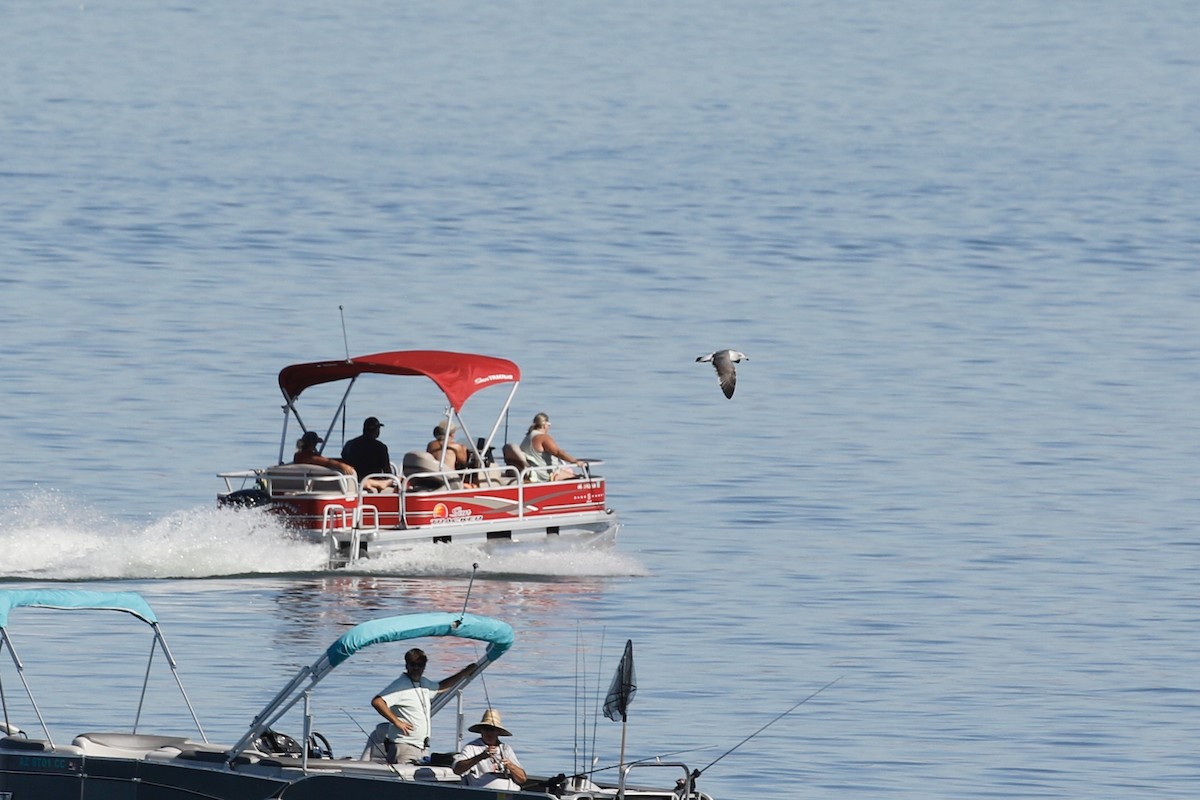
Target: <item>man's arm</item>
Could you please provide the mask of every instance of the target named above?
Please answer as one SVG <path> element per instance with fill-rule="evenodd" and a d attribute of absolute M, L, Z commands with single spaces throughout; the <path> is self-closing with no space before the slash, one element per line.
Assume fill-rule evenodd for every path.
<path fill-rule="evenodd" d="M 440 681 L 438 685 L 438 694 L 451 688 L 464 679 L 476 673 L 477 669 L 477 665 L 472 663 L 450 676 Z"/>
<path fill-rule="evenodd" d="M 390 707 L 383 697 L 376 695 L 371 702 L 372 707 L 385 719 L 400 730 L 406 735 L 411 734 L 412 727 L 410 723 L 400 718 L 393 713 Z"/>

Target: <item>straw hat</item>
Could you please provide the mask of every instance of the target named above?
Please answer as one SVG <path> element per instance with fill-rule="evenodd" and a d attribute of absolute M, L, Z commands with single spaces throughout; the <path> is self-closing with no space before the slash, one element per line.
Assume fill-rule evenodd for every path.
<path fill-rule="evenodd" d="M 495 730 L 499 736 L 512 736 L 511 732 L 502 726 L 500 712 L 494 709 L 489 709 L 485 711 L 481 722 L 468 728 L 469 732 L 481 733 L 485 729 L 489 728 Z"/>

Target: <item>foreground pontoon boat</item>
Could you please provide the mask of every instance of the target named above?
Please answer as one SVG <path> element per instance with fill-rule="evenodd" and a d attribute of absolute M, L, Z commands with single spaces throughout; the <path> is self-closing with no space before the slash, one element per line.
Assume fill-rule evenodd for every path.
<path fill-rule="evenodd" d="M 693 786 L 696 773 L 682 763 L 640 762 L 622 764 L 615 784 L 595 783 L 595 774 L 559 775 L 552 778 L 528 776 L 520 791 L 504 792 L 469 786 L 445 764 L 390 765 L 376 755 L 380 728 L 370 733 L 360 756 L 335 758 L 332 745 L 315 729 L 314 689 L 331 671 L 365 648 L 423 637 L 461 637 L 486 643 L 485 653 L 477 659 L 474 677 L 506 652 L 513 642 L 513 628 L 500 620 L 464 613 L 429 613 L 388 617 L 357 624 L 332 643 L 313 664 L 301 668 L 253 719 L 245 734 L 232 747 L 208 742 L 179 678 L 177 667 L 149 604 L 136 593 L 33 589 L 0 591 L 0 707 L 0 797 L 4 800 L 484 800 L 500 797 L 535 800 L 553 796 L 570 800 L 712 800 Z M 121 611 L 151 626 L 153 645 L 132 730 L 79 732 L 68 739 L 53 737 L 31 690 L 8 628 L 13 610 L 29 607 Z M 162 650 L 198 736 L 156 735 L 138 730 L 156 649 Z M 26 694 L 34 724 L 29 726 L 9 716 L 19 704 L 7 696 L 3 653 L 7 653 Z M 297 738 L 273 729 L 298 704 L 303 712 Z M 665 788 L 637 786 L 629 779 L 632 772 L 665 778 L 671 785 Z M 464 680 L 454 691 L 439 694 L 432 707 L 434 714 L 457 697 L 461 707 Z"/>

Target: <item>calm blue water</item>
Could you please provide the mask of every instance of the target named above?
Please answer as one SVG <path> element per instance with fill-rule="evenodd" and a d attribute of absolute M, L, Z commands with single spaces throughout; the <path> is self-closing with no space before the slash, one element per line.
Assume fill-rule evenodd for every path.
<path fill-rule="evenodd" d="M 309 663 L 346 625 L 386 613 L 462 606 L 472 563 L 481 563 L 470 607 L 514 622 L 519 644 L 468 698 L 468 717 L 499 705 L 532 772 L 569 770 L 582 724 L 603 764 L 616 760 L 620 726 L 577 716 L 578 696 L 607 681 L 625 638 L 635 639 L 640 690 L 630 714 L 629 751 L 640 755 L 703 747 L 682 757 L 700 768 L 834 677 L 842 680 L 705 771 L 701 785 L 722 800 L 778 798 L 1194 797 L 1200 788 L 1198 660 L 1200 464 L 1200 203 L 1199 6 L 1183 3 L 608 3 L 602 4 L 50 2 L 9 2 L 0 12 L 0 437 L 9 457 L 0 517 L 0 576 L 24 586 L 73 581 L 143 591 L 159 611 L 210 739 L 232 740 L 298 665 Z M 321 550 L 291 543 L 267 523 L 214 510 L 215 472 L 269 463 L 279 444 L 279 367 L 345 354 L 340 306 L 351 353 L 431 347 L 508 355 L 524 369 L 513 428 L 544 409 L 570 452 L 601 459 L 625 526 L 615 551 L 497 557 L 437 550 L 368 564 L 352 575 L 321 572 Z M 129 724 L 107 708 L 142 667 L 104 661 L 81 683 L 68 616 L 47 614 L 43 630 L 13 629 L 27 662 L 54 658 L 42 686 L 66 692 L 60 731 Z M 430 389 L 381 383 L 355 392 L 350 418 L 380 415 L 393 452 L 424 442 L 441 409 Z M 358 752 L 369 699 L 392 675 L 395 660 L 381 652 L 348 669 L 317 721 L 340 753 Z M 696 355 L 731 345 L 750 354 L 731 402 Z M 451 649 L 434 657 L 448 672 L 473 654 Z M 96 626 L 81 643 L 122 642 Z"/>

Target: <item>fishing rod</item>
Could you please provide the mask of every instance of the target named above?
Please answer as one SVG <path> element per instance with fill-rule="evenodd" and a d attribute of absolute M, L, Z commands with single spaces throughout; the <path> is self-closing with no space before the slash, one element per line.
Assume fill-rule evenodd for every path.
<path fill-rule="evenodd" d="M 693 780 L 699 776 L 725 757 L 736 750 L 779 720 L 841 680 L 842 676 L 838 677 L 821 687 L 768 722 L 715 759 L 702 769 L 694 771 L 691 776 Z"/>
<path fill-rule="evenodd" d="M 602 707 L 601 693 L 600 664 L 603 659 L 603 654 L 607 629 L 606 625 L 602 630 L 597 665 L 596 704 L 596 709 L 593 715 L 593 724 L 591 748 L 592 763 L 593 767 L 599 759 L 596 753 L 596 746 L 598 721 Z"/>
<path fill-rule="evenodd" d="M 367 732 L 354 716 L 343 707 L 339 709 L 344 712 L 367 738 L 368 742 L 371 744 L 372 751 L 378 750 L 383 757 L 385 762 L 399 778 L 403 779 L 403 777 L 395 764 L 388 761 L 386 751 L 382 744 L 373 740 L 371 734 Z"/>
<path fill-rule="evenodd" d="M 472 563 L 472 571 L 462 610 L 458 619 L 454 624 L 455 628 L 462 624 L 465 615 L 476 574 L 479 567 L 479 563 Z M 479 678 L 485 697 L 485 702 L 488 708 L 492 708 L 489 694 L 484 677 L 480 673 Z M 478 654 L 477 643 L 475 643 L 476 650 Z M 461 725 L 459 729 L 461 732 Z"/>
<path fill-rule="evenodd" d="M 700 747 L 663 753 L 622 764 L 614 764 L 585 771 L 572 773 L 569 777 L 566 773 L 560 773 L 555 776 L 538 780 L 532 783 L 528 783 L 523 786 L 524 791 L 536 791 L 547 790 L 564 785 L 568 778 L 573 779 L 583 778 L 597 773 L 621 767 L 631 767 L 635 765 L 658 761 L 663 758 L 697 750 L 710 749 L 710 747 Z"/>
<path fill-rule="evenodd" d="M 468 587 L 463 606 L 459 619 L 455 622 L 455 627 L 461 624 L 465 615 L 476 574 L 479 567 L 477 562 L 472 564 L 472 571 L 469 582 Z"/>
<path fill-rule="evenodd" d="M 338 306 L 343 336 L 344 346 L 346 357 L 346 362 L 350 364 L 351 358 L 348 343 L 348 339 L 345 321 L 344 308 L 340 303 Z M 343 407 L 341 411 L 342 431 L 342 441 L 346 442 L 346 431 L 347 413 L 344 406 L 346 397 L 343 397 Z"/>
<path fill-rule="evenodd" d="M 351 361 L 350 352 L 348 346 L 348 339 L 346 329 L 344 312 L 344 308 L 340 303 L 338 307 L 341 320 L 341 325 L 342 329 L 347 362 Z"/>
<path fill-rule="evenodd" d="M 633 761 L 608 765 L 606 766 L 594 768 L 588 771 L 575 773 L 572 777 L 586 776 L 614 769 L 657 761 L 672 756 L 693 752 L 712 749 L 712 746 L 701 746 L 703 747 L 689 748 L 657 754 Z"/>

